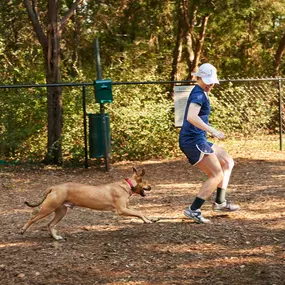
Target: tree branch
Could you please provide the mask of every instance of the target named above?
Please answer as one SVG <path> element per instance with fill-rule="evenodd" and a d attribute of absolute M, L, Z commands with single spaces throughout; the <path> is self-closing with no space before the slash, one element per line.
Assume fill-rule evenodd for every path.
<path fill-rule="evenodd" d="M 24 2 L 26 9 L 28 13 L 29 19 L 31 20 L 34 30 L 36 33 L 39 41 L 43 48 L 46 48 L 47 46 L 47 38 L 40 24 L 37 12 L 36 11 L 35 2 L 33 2 L 33 8 L 30 4 L 30 0 L 24 0 Z"/>
<path fill-rule="evenodd" d="M 67 22 L 71 17 L 74 13 L 74 11 L 77 7 L 78 5 L 82 3 L 83 0 L 76 0 L 71 6 L 69 10 L 61 21 L 59 27 L 59 32 L 63 32 L 62 31 L 66 25 Z"/>

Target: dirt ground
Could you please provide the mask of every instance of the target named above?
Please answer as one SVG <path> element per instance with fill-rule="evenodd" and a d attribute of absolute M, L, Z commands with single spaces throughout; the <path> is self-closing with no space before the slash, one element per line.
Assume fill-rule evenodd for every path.
<path fill-rule="evenodd" d="M 285 284 L 285 232 L 284 228 L 285 208 L 285 155 L 282 151 L 251 154 L 234 153 L 235 165 L 229 189 L 229 198 L 241 204 L 242 210 L 231 214 L 216 213 L 212 211 L 210 202 L 204 206 L 204 215 L 212 220 L 213 224 L 207 225 L 198 224 L 183 217 L 183 211 L 192 201 L 205 177 L 197 168 L 189 166 L 183 157 L 170 160 L 157 160 L 134 163 L 121 163 L 112 165 L 112 170 L 107 173 L 97 167 L 56 169 L 51 167 L 35 167 L 27 169 L 20 166 L 2 167 L 0 171 L 0 227 L 0 284 L 33 284 L 42 285 L 71 284 L 82 285 L 97 284 L 122 285 L 187 284 L 220 285 L 226 284 L 269 285 L 278 285 Z M 146 170 L 146 177 L 152 185 L 152 190 L 146 197 L 132 196 L 130 200 L 130 206 L 140 210 L 147 216 L 159 220 L 155 223 L 146 224 L 135 218 L 121 217 L 109 212 L 101 212 L 80 208 L 70 209 L 68 214 L 57 227 L 59 233 L 65 237 L 65 241 L 55 241 L 49 235 L 45 227 L 50 217 L 36 223 L 22 236 L 19 231 L 31 215 L 32 209 L 24 205 L 24 200 L 35 201 L 46 187 L 63 182 L 71 181 L 94 185 L 121 180 L 130 176 L 132 166 Z"/>

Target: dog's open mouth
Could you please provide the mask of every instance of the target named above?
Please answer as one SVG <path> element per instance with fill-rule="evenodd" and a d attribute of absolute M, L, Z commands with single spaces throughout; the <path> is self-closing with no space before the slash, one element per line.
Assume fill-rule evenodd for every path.
<path fill-rule="evenodd" d="M 140 194 L 142 197 L 145 197 L 146 195 L 145 191 L 150 191 L 151 189 L 151 187 L 149 186 L 147 187 L 145 187 L 141 189 Z"/>

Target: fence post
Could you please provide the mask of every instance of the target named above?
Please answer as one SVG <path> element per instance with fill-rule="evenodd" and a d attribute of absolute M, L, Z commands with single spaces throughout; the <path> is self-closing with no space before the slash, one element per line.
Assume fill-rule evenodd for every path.
<path fill-rule="evenodd" d="M 104 104 L 102 103 L 100 103 L 100 113 L 101 117 L 102 133 L 103 142 L 104 150 L 105 170 L 108 172 L 110 169 L 108 153 L 109 153 L 108 148 L 106 130 L 106 124 L 105 115 Z M 101 65 L 100 56 L 99 41 L 97 37 L 95 40 L 95 52 L 96 64 L 97 76 L 97 80 L 102 80 Z"/>
<path fill-rule="evenodd" d="M 283 103 L 281 91 L 281 79 L 278 79 L 278 89 L 279 105 L 279 132 L 280 148 L 281 152 L 283 148 L 282 144 L 283 146 L 282 136 L 283 132 L 283 128 L 282 124 L 283 120 L 282 115 L 282 103 Z"/>
<path fill-rule="evenodd" d="M 87 141 L 87 130 L 86 113 L 86 87 L 84 84 L 82 87 L 82 96 L 83 112 L 83 116 L 84 134 L 84 142 L 85 160 L 85 167 L 87 170 L 88 166 L 88 158 Z"/>

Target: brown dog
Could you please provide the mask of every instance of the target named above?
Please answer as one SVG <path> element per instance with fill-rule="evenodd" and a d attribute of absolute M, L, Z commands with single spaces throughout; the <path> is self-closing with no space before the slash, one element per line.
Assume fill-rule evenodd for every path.
<path fill-rule="evenodd" d="M 42 204 L 40 211 L 27 222 L 22 229 L 21 233 L 24 234 L 27 229 L 35 222 L 47 216 L 53 212 L 55 213 L 54 217 L 48 225 L 48 229 L 53 238 L 57 240 L 63 239 L 61 236 L 57 235 L 54 227 L 66 214 L 68 208 L 72 208 L 75 206 L 85 207 L 96 210 L 107 211 L 116 211 L 118 215 L 134 216 L 140 218 L 146 223 L 152 223 L 143 214 L 136 210 L 130 209 L 127 207 L 129 198 L 133 194 L 138 194 L 145 197 L 145 190 L 147 191 L 151 190 L 151 186 L 141 180 L 146 171 L 142 170 L 141 174 L 137 174 L 137 169 L 133 168 L 133 174 L 130 178 L 120 182 L 97 186 L 91 186 L 75 183 L 68 183 L 62 184 L 48 188 L 44 193 L 44 197 L 38 203 L 32 204 L 28 202 L 24 203 L 30 207 L 36 207 Z"/>

